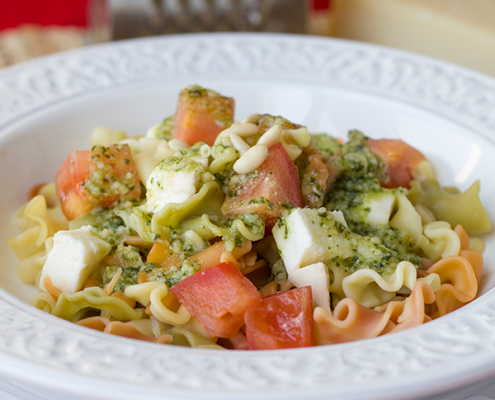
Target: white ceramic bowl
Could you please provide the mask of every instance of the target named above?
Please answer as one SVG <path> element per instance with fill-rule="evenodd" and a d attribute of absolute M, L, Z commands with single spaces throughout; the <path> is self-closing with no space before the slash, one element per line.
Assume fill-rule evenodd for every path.
<path fill-rule="evenodd" d="M 15 210 L 26 200 L 29 189 L 36 183 L 51 181 L 58 166 L 72 150 L 89 148 L 89 132 L 98 125 L 125 130 L 130 135 L 143 135 L 147 128 L 173 113 L 179 89 L 194 82 L 236 98 L 238 120 L 256 111 L 280 114 L 311 129 L 346 138 L 347 130 L 358 128 L 371 137 L 401 138 L 422 151 L 434 163 L 441 183 L 465 189 L 476 179 L 481 179 L 481 197 L 491 218 L 495 222 L 495 79 L 459 67 L 403 52 L 351 42 L 297 36 L 220 34 L 180 36 L 115 43 L 49 57 L 0 72 L 0 213 L 2 224 L 0 235 L 0 378 L 32 398 L 72 399 L 257 398 L 407 399 L 430 395 L 474 383 L 495 373 L 495 248 L 493 235 L 486 235 L 485 269 L 480 297 L 467 306 L 440 319 L 400 333 L 354 343 L 297 350 L 244 352 L 198 350 L 149 344 L 94 332 L 59 319 L 24 304 L 37 289 L 19 282 L 16 273 L 17 260 L 6 244 L 7 238 L 19 233 L 10 221 Z"/>

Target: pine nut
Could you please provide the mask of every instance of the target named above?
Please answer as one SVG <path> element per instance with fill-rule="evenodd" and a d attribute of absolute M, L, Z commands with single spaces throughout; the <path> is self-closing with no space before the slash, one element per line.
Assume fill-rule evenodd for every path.
<path fill-rule="evenodd" d="M 190 147 L 189 144 L 179 139 L 171 139 L 168 143 L 169 147 L 173 150 L 176 151 L 184 149 Z"/>
<path fill-rule="evenodd" d="M 238 150 L 242 157 L 250 148 L 250 146 L 238 135 L 234 133 L 233 132 L 230 136 L 230 137 L 232 144 L 236 150 Z"/>
<path fill-rule="evenodd" d="M 268 154 L 268 149 L 265 145 L 261 144 L 257 144 L 251 148 L 242 156 L 236 161 L 233 167 L 234 171 L 239 174 L 249 173 L 259 167 L 263 163 L 266 158 Z"/>
<path fill-rule="evenodd" d="M 257 124 L 259 120 L 261 115 L 257 113 L 253 114 L 252 114 L 245 118 L 241 121 L 242 124 L 246 123 L 250 123 Z"/>
<path fill-rule="evenodd" d="M 279 142 L 281 136 L 283 132 L 283 128 L 279 125 L 274 125 L 274 126 L 264 133 L 258 141 L 258 144 L 263 144 L 269 147 Z"/>
<path fill-rule="evenodd" d="M 290 139 L 294 140 L 297 144 L 303 147 L 303 148 L 308 146 L 310 144 L 311 140 L 311 136 L 306 127 L 300 127 L 302 128 L 294 129 L 285 129 L 283 135 L 286 140 L 290 140 Z"/>
<path fill-rule="evenodd" d="M 234 124 L 230 127 L 220 133 L 219 136 L 223 137 L 227 137 L 234 133 L 241 137 L 247 137 L 255 134 L 258 133 L 258 126 L 252 123 L 245 123 L 241 124 L 235 123 L 237 124 Z"/>

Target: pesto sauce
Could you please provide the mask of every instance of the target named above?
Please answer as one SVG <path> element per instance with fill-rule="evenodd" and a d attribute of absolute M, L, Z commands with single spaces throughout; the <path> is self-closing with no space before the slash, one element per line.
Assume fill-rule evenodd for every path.
<path fill-rule="evenodd" d="M 277 283 L 278 285 L 282 285 L 284 282 L 288 280 L 288 274 L 286 270 L 285 265 L 282 259 L 280 257 L 271 267 L 271 272 L 273 276 L 273 278 Z"/>
<path fill-rule="evenodd" d="M 414 253 L 414 246 L 408 232 L 396 229 L 387 224 L 381 224 L 373 229 L 369 223 L 369 217 L 370 209 L 366 207 L 370 199 L 382 195 L 385 191 L 396 192 L 402 192 L 402 189 L 391 190 L 382 188 L 376 178 L 367 176 L 368 177 L 353 178 L 345 175 L 338 179 L 327 196 L 325 207 L 329 210 L 337 210 L 342 212 L 350 230 L 360 235 L 379 239 L 381 244 L 396 253 L 399 260 L 406 260 L 416 265 L 420 265 L 420 257 Z"/>
<path fill-rule="evenodd" d="M 151 137 L 168 141 L 172 139 L 174 131 L 175 125 L 175 114 L 165 119 L 158 125 L 152 128 L 151 132 L 149 134 Z"/>
<path fill-rule="evenodd" d="M 116 170 L 125 168 L 125 166 L 130 164 L 131 159 L 119 159 L 115 156 L 114 151 L 120 152 L 123 146 L 129 147 L 126 145 L 113 145 L 112 149 L 100 145 L 96 145 L 91 149 L 90 170 L 90 174 L 89 178 L 82 182 L 81 187 L 88 197 L 91 202 L 97 203 L 106 197 L 110 197 L 116 195 L 124 195 L 136 189 L 136 179 L 135 175 L 136 171 L 130 170 L 124 175 L 119 178 L 116 174 Z"/>
<path fill-rule="evenodd" d="M 153 269 L 148 275 L 148 279 L 155 281 L 166 283 L 168 287 L 172 287 L 184 279 L 201 270 L 201 264 L 197 261 L 192 263 L 186 260 L 185 260 L 179 268 L 173 267 L 168 271 L 163 271 L 162 269 L 158 268 Z"/>
<path fill-rule="evenodd" d="M 400 260 L 396 252 L 382 245 L 378 239 L 358 234 L 349 229 L 334 217 L 333 213 L 320 210 L 318 212 L 319 217 L 318 221 L 319 227 L 326 233 L 326 244 L 331 252 L 337 254 L 330 259 L 334 265 L 343 269 L 347 272 L 354 272 L 360 269 L 366 268 L 371 269 L 383 275 L 390 275 L 395 271 L 396 267 Z"/>
<path fill-rule="evenodd" d="M 241 247 L 246 239 L 239 231 L 233 221 L 239 220 L 243 222 L 245 226 L 253 235 L 260 236 L 264 235 L 265 229 L 265 222 L 263 218 L 257 214 L 253 213 L 241 213 L 234 218 L 228 219 L 223 222 L 223 227 L 230 229 L 227 234 L 222 237 L 225 243 L 227 251 L 231 251 L 236 247 Z"/>
<path fill-rule="evenodd" d="M 204 88 L 198 85 L 191 85 L 181 91 L 179 98 L 186 97 L 187 101 L 189 104 L 190 109 L 201 111 L 210 114 L 213 119 L 224 129 L 228 128 L 233 122 L 233 109 L 231 99 L 223 96 L 212 90 Z"/>
<path fill-rule="evenodd" d="M 340 151 L 342 151 L 342 144 L 340 143 L 334 138 L 326 134 L 322 133 L 323 134 L 317 134 L 313 135 L 315 143 L 318 148 L 322 153 L 324 157 L 329 157 L 333 156 Z"/>
<path fill-rule="evenodd" d="M 113 293 L 119 290 L 124 291 L 127 286 L 134 285 L 138 283 L 137 279 L 137 275 L 141 270 L 134 268 L 127 268 L 123 269 L 122 273 L 118 279 L 111 293 Z M 113 278 L 117 271 L 121 267 L 117 266 L 108 266 L 103 273 L 103 282 L 102 287 L 106 287 Z"/>
<path fill-rule="evenodd" d="M 88 213 L 70 222 L 69 229 L 76 229 L 86 225 L 92 225 L 92 232 L 113 246 L 115 246 L 123 242 L 126 236 L 136 234 L 127 224 L 128 218 L 136 207 L 142 204 L 143 200 L 118 200 L 113 206 L 109 208 L 101 206 L 96 207 Z"/>

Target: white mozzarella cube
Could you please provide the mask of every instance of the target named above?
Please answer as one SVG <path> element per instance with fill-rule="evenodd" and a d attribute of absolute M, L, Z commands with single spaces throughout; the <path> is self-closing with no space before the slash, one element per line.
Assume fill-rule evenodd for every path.
<path fill-rule="evenodd" d="M 396 195 L 390 191 L 391 192 L 385 192 L 379 196 L 371 197 L 368 202 L 363 202 L 363 207 L 368 207 L 370 211 L 369 210 L 368 220 L 370 227 L 374 229 L 380 225 L 386 224 L 389 222 L 392 211 L 396 201 Z"/>
<path fill-rule="evenodd" d="M 325 264 L 318 262 L 319 263 L 312 264 L 291 272 L 288 276 L 288 279 L 294 286 L 298 287 L 311 286 L 313 299 L 314 303 L 319 306 L 330 312 L 330 306 L 329 283 L 330 278 Z"/>
<path fill-rule="evenodd" d="M 306 208 L 293 210 L 290 215 L 285 218 L 273 228 L 272 233 L 285 265 L 288 274 L 302 267 L 322 261 L 326 261 L 337 255 L 341 255 L 345 256 L 350 250 L 344 243 L 344 239 L 339 233 L 336 225 L 342 225 L 346 227 L 345 221 L 343 215 L 340 211 L 327 212 L 328 218 L 324 218 L 319 215 L 319 210 Z"/>
<path fill-rule="evenodd" d="M 156 166 L 148 178 L 146 183 L 147 193 L 147 202 L 145 207 L 148 212 L 156 213 L 163 209 L 167 204 L 174 203 L 181 204 L 197 193 L 202 173 L 206 172 L 202 163 L 192 159 L 179 159 L 171 157 L 164 160 Z"/>
<path fill-rule="evenodd" d="M 85 226 L 75 230 L 63 231 L 57 232 L 54 236 L 54 244 L 52 249 L 49 253 L 45 264 L 43 267 L 39 285 L 41 290 L 45 290 L 43 284 L 43 280 L 46 276 L 50 277 L 54 287 L 61 291 L 69 291 L 73 293 L 79 291 L 82 287 L 85 281 L 92 275 L 103 259 L 111 250 L 111 245 L 99 238 L 91 232 L 91 226 Z"/>

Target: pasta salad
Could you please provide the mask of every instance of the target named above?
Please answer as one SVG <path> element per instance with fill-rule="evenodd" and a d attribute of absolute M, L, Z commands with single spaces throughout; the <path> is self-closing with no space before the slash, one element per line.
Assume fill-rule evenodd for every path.
<path fill-rule="evenodd" d="M 99 127 L 91 134 L 91 150 L 72 151 L 59 168 L 52 183 L 37 185 L 13 218 L 23 232 L 7 241 L 19 259 L 17 272 L 22 282 L 36 284 L 40 290 L 29 303 L 48 313 L 89 328 L 116 335 L 158 343 L 203 348 L 248 350 L 279 349 L 342 343 L 394 333 L 436 319 L 475 299 L 483 268 L 483 241 L 475 236 L 491 231 L 491 225 L 479 197 L 479 180 L 463 193 L 453 187 L 442 187 L 435 177 L 433 167 L 422 153 L 400 140 L 367 138 L 361 131 L 350 131 L 346 142 L 324 134 L 310 134 L 307 128 L 278 115 L 254 114 L 234 123 L 235 100 L 194 84 L 180 91 L 176 113 L 148 130 L 143 137 L 127 137 L 125 132 Z"/>

